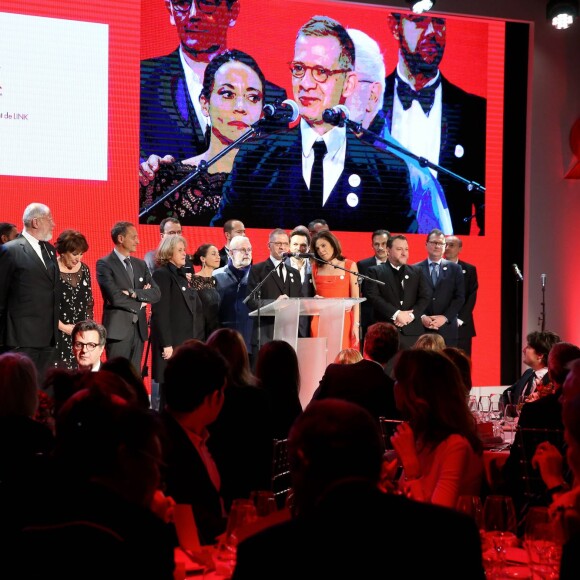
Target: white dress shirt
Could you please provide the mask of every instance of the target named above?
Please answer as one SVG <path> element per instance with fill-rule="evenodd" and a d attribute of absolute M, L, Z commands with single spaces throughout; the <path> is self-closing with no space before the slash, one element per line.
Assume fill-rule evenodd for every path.
<path fill-rule="evenodd" d="M 396 139 L 406 148 L 416 155 L 423 157 L 435 164 L 439 164 L 439 157 L 441 142 L 442 103 L 442 88 L 440 83 L 435 91 L 435 97 L 433 106 L 428 116 L 424 112 L 419 102 L 413 100 L 410 108 L 405 111 L 397 95 L 397 85 L 405 75 L 397 65 L 397 76 L 395 80 L 391 134 Z M 426 85 L 427 87 L 437 82 L 440 72 Z M 431 173 L 436 177 L 437 171 L 430 169 Z"/>
<path fill-rule="evenodd" d="M 182 66 L 184 70 L 188 91 L 194 107 L 201 128 L 204 133 L 210 122 L 209 117 L 205 116 L 202 111 L 199 99 L 203 85 L 203 75 L 200 75 L 193 70 L 186 60 L 180 47 L 179 52 Z"/>
<path fill-rule="evenodd" d="M 321 202 L 321 207 L 324 206 L 344 169 L 346 153 L 346 127 L 334 127 L 322 136 L 318 133 L 307 123 L 302 119 L 300 122 L 300 127 L 302 139 L 302 165 L 303 177 L 306 184 L 310 189 L 311 174 L 314 162 L 314 155 L 313 146 L 316 141 L 323 140 L 327 148 L 327 152 L 323 161 L 323 198 Z"/>

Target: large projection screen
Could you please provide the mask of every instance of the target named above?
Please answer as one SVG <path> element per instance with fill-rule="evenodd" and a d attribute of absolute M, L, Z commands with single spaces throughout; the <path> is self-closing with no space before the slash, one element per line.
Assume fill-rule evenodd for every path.
<path fill-rule="evenodd" d="M 84 257 L 94 276 L 96 259 L 111 251 L 110 229 L 114 222 L 125 219 L 139 224 L 140 246 L 137 254 L 140 258 L 159 243 L 159 227 L 154 223 L 139 223 L 140 99 L 140 61 L 170 54 L 179 46 L 179 39 L 163 0 L 130 0 L 120 3 L 113 0 L 77 5 L 52 0 L 24 9 L 21 2 L 5 0 L 0 15 L 3 33 L 0 45 L 0 186 L 2 205 L 0 221 L 14 222 L 21 229 L 23 208 L 33 200 L 50 205 L 56 222 L 55 236 L 68 227 L 84 232 L 91 247 Z M 504 74 L 506 22 L 496 20 L 439 14 L 446 22 L 446 46 L 439 70 L 449 82 L 486 101 L 485 161 L 485 233 L 481 231 L 476 220 L 469 221 L 469 231 L 461 234 L 464 247 L 460 258 L 478 267 L 479 289 L 475 314 L 477 333 L 473 345 L 473 385 L 499 385 L 500 370 L 500 277 L 502 189 L 503 99 L 506 88 Z M 331 16 L 347 28 L 361 29 L 379 43 L 388 76 L 396 67 L 399 47 L 388 26 L 388 14 L 401 9 L 343 2 L 285 0 L 238 0 L 239 13 L 227 30 L 227 46 L 248 52 L 257 60 L 267 80 L 283 88 L 292 99 L 291 75 L 287 63 L 293 59 L 296 31 L 313 15 Z M 358 260 L 372 255 L 371 231 L 357 229 L 354 221 L 351 227 L 336 231 L 347 259 Z M 223 247 L 222 227 L 185 226 L 189 253 L 207 241 Z M 267 258 L 267 228 L 248 227 L 256 262 Z M 425 233 L 408 233 L 411 264 L 426 258 Z M 102 299 L 95 279 L 96 317 L 101 317 Z"/>

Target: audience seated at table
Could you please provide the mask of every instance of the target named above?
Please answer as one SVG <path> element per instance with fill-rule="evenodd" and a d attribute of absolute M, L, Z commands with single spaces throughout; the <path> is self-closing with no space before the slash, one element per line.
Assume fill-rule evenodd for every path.
<path fill-rule="evenodd" d="M 4 577 L 17 577 L 21 579 L 55 578 L 72 580 L 80 577 L 91 580 L 134 578 L 156 580 L 172 580 L 174 567 L 174 529 L 150 509 L 160 482 L 161 447 L 158 424 L 154 416 L 116 394 L 103 391 L 96 385 L 73 394 L 62 408 L 57 418 L 55 446 L 52 477 L 36 482 L 37 491 L 18 506 L 21 511 L 21 525 L 12 535 L 2 562 Z"/>
<path fill-rule="evenodd" d="M 468 408 L 463 381 L 457 368 L 451 360 L 439 351 L 412 349 L 399 352 L 394 364 L 395 386 L 395 400 L 398 408 L 406 422 L 399 425 L 391 440 L 404 469 L 398 484 L 411 497 L 418 500 L 454 508 L 460 495 L 480 495 L 483 475 L 482 444 L 478 434 L 475 420 Z"/>
<path fill-rule="evenodd" d="M 266 529 L 240 542 L 237 552 L 237 561 L 232 580 L 295 580 L 397 578 L 484 579 L 479 534 L 473 520 L 453 510 L 413 501 L 401 495 L 387 495 L 378 489 L 383 451 L 381 434 L 374 418 L 359 405 L 336 399 L 312 402 L 294 424 L 289 435 L 288 449 L 293 484 L 295 514 L 292 519 Z"/>
<path fill-rule="evenodd" d="M 228 511 L 233 499 L 249 497 L 251 490 L 268 489 L 270 484 L 272 455 L 272 420 L 268 393 L 258 386 L 258 379 L 251 374 L 248 354 L 243 336 L 236 329 L 222 328 L 213 332 L 205 343 L 226 358 L 229 364 L 228 382 L 224 392 L 224 404 L 217 418 L 208 428 L 209 434 L 208 447 L 217 465 L 221 478 L 221 493 Z"/>
<path fill-rule="evenodd" d="M 553 390 L 552 394 L 547 395 L 532 402 L 525 403 L 522 408 L 518 422 L 519 429 L 548 429 L 554 431 L 563 431 L 561 398 L 562 392 L 562 386 L 568 374 L 568 364 L 572 361 L 580 358 L 580 348 L 573 344 L 565 342 L 558 342 L 552 346 L 548 356 L 548 371 Z M 531 462 L 534 450 L 524 449 L 521 431 L 516 431 L 514 442 L 511 447 L 509 456 L 502 470 L 503 484 L 499 487 L 499 491 L 512 495 L 519 519 L 521 523 L 530 505 L 546 506 L 551 500 L 551 495 L 548 488 L 537 490 L 531 498 L 527 491 L 523 477 L 528 469 L 532 470 Z M 525 450 L 529 453 L 529 457 L 525 457 Z M 563 447 L 558 450 L 563 454 Z"/>

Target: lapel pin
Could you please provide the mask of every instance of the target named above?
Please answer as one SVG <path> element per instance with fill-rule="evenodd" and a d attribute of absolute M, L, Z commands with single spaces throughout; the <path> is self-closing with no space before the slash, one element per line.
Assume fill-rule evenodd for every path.
<path fill-rule="evenodd" d="M 182 291 L 186 291 L 186 287 L 182 287 Z"/>
<path fill-rule="evenodd" d="M 465 274 L 466 272 L 466 270 L 462 270 L 462 273 Z"/>
<path fill-rule="evenodd" d="M 359 197 L 354 193 L 352 192 L 347 195 L 346 200 L 348 206 L 353 208 L 357 206 L 359 203 Z"/>
<path fill-rule="evenodd" d="M 407 275 L 404 276 L 405 279 L 409 279 L 409 276 Z"/>
<path fill-rule="evenodd" d="M 443 270 L 446 271 L 447 269 L 446 265 L 445 267 L 444 265 Z"/>
<path fill-rule="evenodd" d="M 351 187 L 359 187 L 361 183 L 361 179 L 359 175 L 357 174 L 351 174 L 348 179 L 348 182 Z"/>
<path fill-rule="evenodd" d="M 141 276 L 139 279 L 139 282 L 143 282 L 143 278 Z"/>
<path fill-rule="evenodd" d="M 458 144 L 457 146 L 456 144 L 454 155 L 455 153 L 455 157 L 459 158 L 463 157 L 464 153 L 465 153 L 464 149 L 462 145 Z"/>

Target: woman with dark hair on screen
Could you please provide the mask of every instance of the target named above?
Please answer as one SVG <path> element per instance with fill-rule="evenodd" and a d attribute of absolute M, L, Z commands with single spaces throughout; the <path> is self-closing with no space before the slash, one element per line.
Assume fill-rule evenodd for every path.
<path fill-rule="evenodd" d="M 294 421 L 302 412 L 302 408 L 299 397 L 300 385 L 300 375 L 297 356 L 295 351 L 289 343 L 279 340 L 273 340 L 262 346 L 258 354 L 256 366 L 256 374 L 262 387 L 269 393 L 271 401 L 273 430 L 275 439 L 286 439 L 290 428 Z"/>
<path fill-rule="evenodd" d="M 399 483 L 407 494 L 414 499 L 454 508 L 460 495 L 479 495 L 483 472 L 482 447 L 474 417 L 469 410 L 463 381 L 456 366 L 449 358 L 439 351 L 419 349 L 399 351 L 394 364 L 395 385 L 394 390 L 395 402 L 405 421 L 399 425 L 391 441 L 404 470 Z"/>
<path fill-rule="evenodd" d="M 220 260 L 219 249 L 213 244 L 206 243 L 199 246 L 192 258 L 192 263 L 196 266 L 201 266 L 201 268 L 192 278 L 192 287 L 197 291 L 202 303 L 205 322 L 205 337 L 209 337 L 211 333 L 219 327 L 219 309 L 220 297 L 217 287 L 217 282 L 212 274 L 215 269 L 219 268 L 220 264 Z"/>
<path fill-rule="evenodd" d="M 67 229 L 60 234 L 55 244 L 55 248 L 58 254 L 57 260 L 59 268 L 59 313 L 57 351 L 58 360 L 56 366 L 72 369 L 77 366 L 75 357 L 72 350 L 71 334 L 74 326 L 77 322 L 93 318 L 93 311 L 94 301 L 92 291 L 90 270 L 87 265 L 82 262 L 82 257 L 89 247 L 85 236 L 79 231 Z"/>
<path fill-rule="evenodd" d="M 271 473 L 271 453 L 272 445 L 271 414 L 268 394 L 257 386 L 257 379 L 251 373 L 248 354 L 243 337 L 237 330 L 222 328 L 213 332 L 205 344 L 218 352 L 229 362 L 228 382 L 224 394 L 224 402 L 218 417 L 208 428 L 209 432 L 208 447 L 218 467 L 221 479 L 221 494 L 228 509 L 232 499 L 247 497 L 252 490 L 269 489 Z"/>
<path fill-rule="evenodd" d="M 223 151 L 227 146 L 248 131 L 249 127 L 260 119 L 264 100 L 265 78 L 256 61 L 249 54 L 233 49 L 224 52 L 212 59 L 205 71 L 200 101 L 203 114 L 211 119 L 211 129 L 209 149 L 201 155 L 179 162 L 168 156 L 162 159 L 155 154 L 140 165 L 140 208 L 146 208 L 172 186 L 188 175 L 202 163 L 207 162 Z M 232 168 L 237 149 L 233 149 L 168 199 L 147 214 L 147 223 L 156 223 L 167 217 L 177 217 L 183 225 L 209 225 L 220 204 L 223 185 Z"/>
<path fill-rule="evenodd" d="M 174 235 L 162 239 L 156 253 L 156 262 L 158 266 L 153 273 L 153 278 L 161 290 L 161 299 L 152 306 L 151 328 L 152 378 L 160 384 L 160 405 L 164 405 L 163 383 L 166 363 L 171 357 L 175 348 L 189 339 L 205 340 L 203 307 L 197 291 L 191 288 L 185 274 L 186 241 L 182 236 Z"/>
<path fill-rule="evenodd" d="M 357 276 L 332 266 L 336 265 L 351 271 L 358 272 L 356 263 L 343 257 L 340 242 L 336 236 L 327 230 L 321 230 L 312 238 L 310 251 L 317 257 L 329 263 L 322 263 L 312 259 L 312 274 L 316 295 L 328 298 L 360 298 Z M 357 303 L 349 312 L 345 312 L 343 332 L 342 348 L 359 348 L 360 320 L 360 307 Z M 312 322 L 312 336 L 318 336 L 318 317 L 314 316 Z"/>

